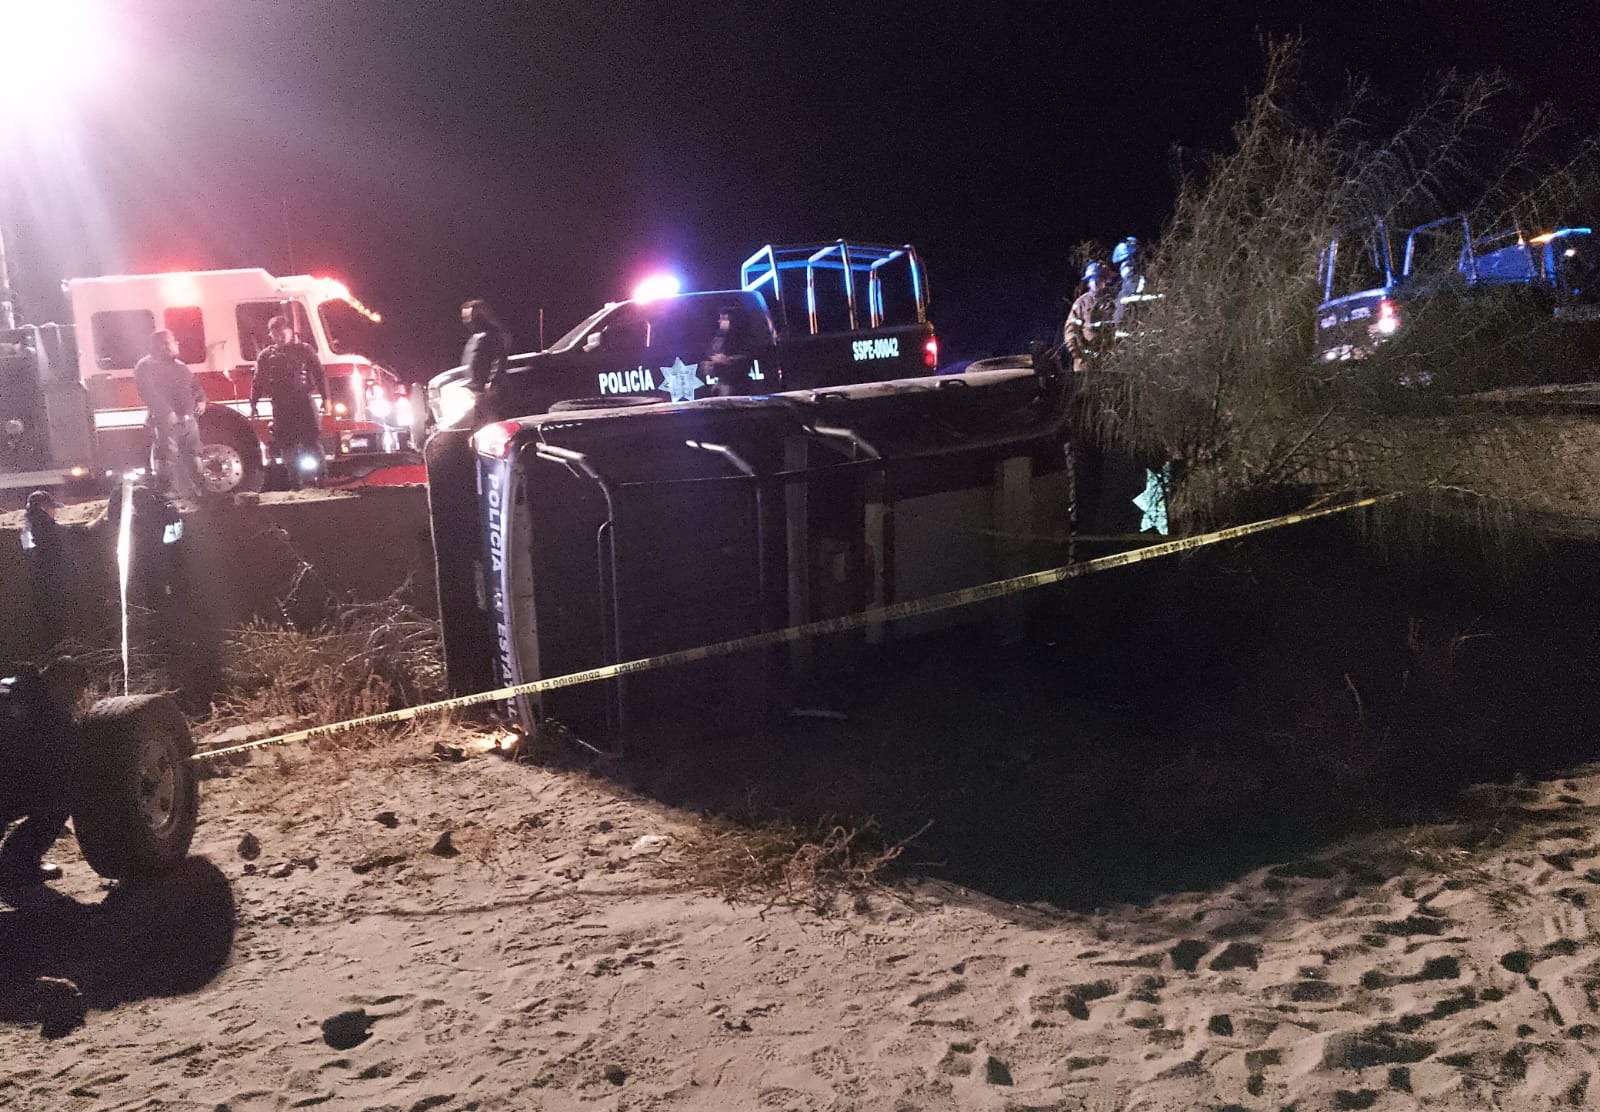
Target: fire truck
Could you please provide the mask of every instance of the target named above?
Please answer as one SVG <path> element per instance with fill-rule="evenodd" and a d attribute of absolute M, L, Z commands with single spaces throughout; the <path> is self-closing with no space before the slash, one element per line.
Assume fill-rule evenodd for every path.
<path fill-rule="evenodd" d="M 297 336 L 315 350 L 327 373 L 330 413 L 322 421 L 323 462 L 331 468 L 380 462 L 408 449 L 412 416 L 406 387 L 395 374 L 365 355 L 370 329 L 382 319 L 337 279 L 307 276 L 277 277 L 260 268 L 76 278 L 62 284 L 71 304 L 73 325 L 34 325 L 0 331 L 0 488 L 50 485 L 136 470 L 150 465 L 147 415 L 133 384 L 133 366 L 147 352 L 152 331 L 168 328 L 177 340 L 180 359 L 194 369 L 209 402 L 199 421 L 206 491 L 218 494 L 262 490 L 278 466 L 300 464 L 275 458 L 270 438 L 271 404 L 263 398 L 252 420 L 249 402 L 256 358 L 269 343 L 267 323 L 276 316 L 288 318 Z"/>

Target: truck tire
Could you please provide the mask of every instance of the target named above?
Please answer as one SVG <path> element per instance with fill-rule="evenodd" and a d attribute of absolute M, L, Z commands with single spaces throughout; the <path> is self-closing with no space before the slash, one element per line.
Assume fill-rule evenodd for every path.
<path fill-rule="evenodd" d="M 157 875 L 180 865 L 187 857 L 198 817 L 198 787 L 188 726 L 175 702 L 165 694 L 102 698 L 80 720 L 81 745 L 70 818 L 85 861 L 99 874 L 110 879 L 138 879 Z"/>
<path fill-rule="evenodd" d="M 631 395 L 621 395 L 612 397 L 591 397 L 562 400 L 551 405 L 549 409 L 550 413 L 630 408 L 648 405 L 662 404 L 664 399 L 649 396 Z"/>
<path fill-rule="evenodd" d="M 252 427 L 233 411 L 224 408 L 220 411 L 228 416 L 214 416 L 211 409 L 199 419 L 201 446 L 201 469 L 206 493 L 216 495 L 262 491 L 265 481 L 265 469 L 262 462 L 261 445 Z"/>

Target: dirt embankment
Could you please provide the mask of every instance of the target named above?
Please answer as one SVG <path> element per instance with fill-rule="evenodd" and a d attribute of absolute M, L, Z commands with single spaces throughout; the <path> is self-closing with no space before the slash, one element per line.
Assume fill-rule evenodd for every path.
<path fill-rule="evenodd" d="M 434 609 L 433 573 L 425 488 L 403 487 L 344 492 L 325 491 L 244 496 L 224 503 L 208 504 L 184 517 L 183 539 L 172 548 L 176 555 L 175 583 L 185 596 L 183 621 L 196 623 L 198 636 L 255 618 L 316 622 L 329 594 L 368 600 L 381 598 L 410 584 L 409 599 L 429 613 Z M 117 622 L 116 536 L 105 526 L 66 538 L 68 573 L 51 578 L 50 605 L 42 607 L 34 589 L 36 569 L 21 548 L 22 512 L 0 515 L 0 660 L 36 657 L 62 636 L 81 643 L 98 643 Z M 103 501 L 63 507 L 59 518 L 65 525 L 86 526 L 104 514 Z"/>

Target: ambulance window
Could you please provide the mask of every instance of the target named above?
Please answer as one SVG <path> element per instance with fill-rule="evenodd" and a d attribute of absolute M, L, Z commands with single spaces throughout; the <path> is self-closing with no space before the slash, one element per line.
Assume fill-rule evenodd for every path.
<path fill-rule="evenodd" d="M 147 310 L 121 310 L 100 312 L 92 314 L 91 327 L 97 368 L 108 371 L 131 369 L 144 355 L 149 353 L 151 335 L 155 330 L 154 315 Z"/>
<path fill-rule="evenodd" d="M 206 349 L 202 310 L 198 306 L 185 307 L 169 307 L 164 310 L 163 326 L 172 332 L 177 342 L 179 350 L 178 358 L 183 363 L 193 365 L 203 364 L 206 360 Z"/>

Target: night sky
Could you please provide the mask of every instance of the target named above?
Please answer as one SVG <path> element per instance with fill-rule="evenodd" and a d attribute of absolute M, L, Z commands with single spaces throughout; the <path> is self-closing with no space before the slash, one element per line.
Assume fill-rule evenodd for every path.
<path fill-rule="evenodd" d="M 1334 97 L 1350 72 L 1365 74 L 1396 111 L 1439 69 L 1503 67 L 1532 99 L 1551 99 L 1580 122 L 1600 119 L 1593 3 L 1239 4 L 615 4 L 586 0 L 504 3 L 113 0 L 117 53 L 88 102 L 53 119 L 24 93 L 8 90 L 12 151 L 0 167 L 0 213 L 11 235 L 13 276 L 30 319 L 61 315 L 61 278 L 135 270 L 250 265 L 340 277 L 387 318 L 381 354 L 410 378 L 452 366 L 462 341 L 454 308 L 469 295 L 490 298 L 525 349 L 535 346 L 540 306 L 549 340 L 655 267 L 673 267 L 697 288 L 734 286 L 742 258 L 766 241 L 845 238 L 917 243 L 931 271 L 935 318 L 949 357 L 1019 349 L 1060 315 L 1074 243 L 1158 234 L 1174 195 L 1175 149 L 1191 157 L 1222 147 L 1262 69 L 1259 34 L 1304 33 L 1310 45 L 1312 88 Z"/>

